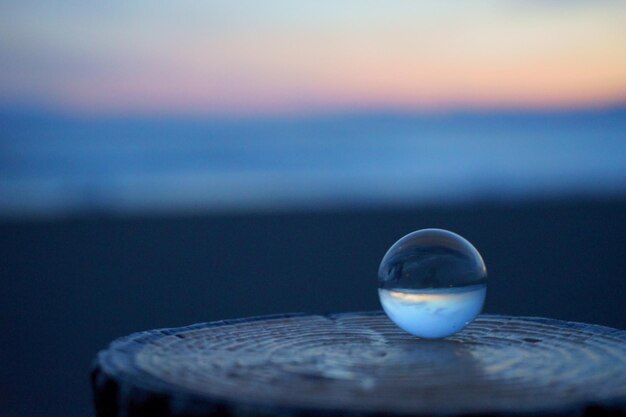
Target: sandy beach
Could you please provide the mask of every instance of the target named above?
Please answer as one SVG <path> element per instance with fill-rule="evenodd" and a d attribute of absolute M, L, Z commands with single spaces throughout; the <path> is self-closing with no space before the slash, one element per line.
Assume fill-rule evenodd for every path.
<path fill-rule="evenodd" d="M 360 208 L 309 212 L 252 213 L 150 217 L 78 216 L 58 220 L 4 221 L 0 226 L 0 263 L 3 290 L 0 294 L 3 332 L 0 344 L 3 357 L 2 380 L 13 382 L 2 389 L 9 393 L 0 400 L 22 401 L 18 408 L 37 410 L 37 402 L 48 403 L 53 415 L 80 416 L 90 412 L 88 371 L 94 353 L 115 338 L 135 331 L 243 316 L 300 311 L 310 312 L 349 311 L 379 309 L 376 287 L 376 273 L 380 260 L 390 245 L 407 232 L 430 226 L 452 230 L 472 241 L 484 257 L 489 273 L 486 313 L 550 317 L 626 328 L 626 258 L 623 254 L 626 231 L 626 200 L 597 200 L 573 199 L 506 204 L 482 204 L 435 207 Z"/>

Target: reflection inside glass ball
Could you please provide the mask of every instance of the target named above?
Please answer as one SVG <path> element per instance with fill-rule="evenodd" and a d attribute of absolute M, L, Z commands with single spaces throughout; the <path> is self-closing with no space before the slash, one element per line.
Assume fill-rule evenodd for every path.
<path fill-rule="evenodd" d="M 486 268 L 478 251 L 466 240 L 457 234 L 439 229 L 425 229 L 411 233 L 397 241 L 384 256 L 379 269 L 379 298 L 385 312 L 394 323 L 407 332 L 423 338 L 442 338 L 456 333 L 472 321 L 480 312 L 483 306 L 486 294 Z"/>

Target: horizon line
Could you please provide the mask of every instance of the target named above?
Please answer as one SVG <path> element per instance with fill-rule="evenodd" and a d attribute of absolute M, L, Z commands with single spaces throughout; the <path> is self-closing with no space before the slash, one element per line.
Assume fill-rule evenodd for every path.
<path fill-rule="evenodd" d="M 566 105 L 478 105 L 422 106 L 342 106 L 338 107 L 324 106 L 309 109 L 259 111 L 205 111 L 201 109 L 187 110 L 174 109 L 150 110 L 137 109 L 133 111 L 125 110 L 76 110 L 54 106 L 41 106 L 13 103 L 0 103 L 0 118 L 46 118 L 76 120 L 152 120 L 156 119 L 169 120 L 221 120 L 225 121 L 268 120 L 298 120 L 355 117 L 380 116 L 418 117 L 429 118 L 464 116 L 515 115 L 557 115 L 626 112 L 626 99 L 609 102 L 593 103 L 578 103 Z"/>

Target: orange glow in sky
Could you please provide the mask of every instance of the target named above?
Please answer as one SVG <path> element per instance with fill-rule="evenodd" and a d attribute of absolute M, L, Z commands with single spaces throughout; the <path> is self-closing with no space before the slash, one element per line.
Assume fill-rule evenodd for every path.
<path fill-rule="evenodd" d="M 626 102 L 626 1 L 463 1 L 459 2 L 291 1 L 254 2 L 250 1 L 199 2 L 188 0 L 177 2 L 148 1 L 74 2 L 63 5 L 53 2 L 27 0 L 22 2 L 2 2 L 0 13 L 0 106 L 27 105 L 73 112 L 116 113 L 245 114 L 302 113 L 357 109 L 443 110 L 457 108 L 553 108 L 608 105 Z"/>

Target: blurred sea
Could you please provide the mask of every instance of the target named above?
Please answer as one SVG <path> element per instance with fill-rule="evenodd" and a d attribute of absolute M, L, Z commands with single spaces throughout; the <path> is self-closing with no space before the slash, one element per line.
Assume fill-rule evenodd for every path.
<path fill-rule="evenodd" d="M 315 209 L 348 206 L 411 205 L 555 197 L 620 195 L 626 193 L 626 106 L 600 110 L 545 112 L 456 113 L 423 115 L 392 113 L 368 113 L 277 119 L 213 120 L 162 118 L 75 118 L 5 110 L 0 113 L 0 216 L 54 216 L 82 212 L 133 213 L 250 211 L 284 209 Z"/>

